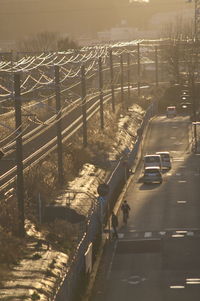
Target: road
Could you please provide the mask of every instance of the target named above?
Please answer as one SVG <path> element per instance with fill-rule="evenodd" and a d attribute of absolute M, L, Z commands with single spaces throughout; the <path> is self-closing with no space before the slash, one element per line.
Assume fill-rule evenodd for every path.
<path fill-rule="evenodd" d="M 200 156 L 190 153 L 190 123 L 188 117 L 180 116 L 168 119 L 164 116 L 159 116 L 152 121 L 145 141 L 144 154 L 153 153 L 157 151 L 169 151 L 173 157 L 172 169 L 163 175 L 163 184 L 145 184 L 141 183 L 142 163 L 127 190 L 126 198 L 131 207 L 131 213 L 127 226 L 121 226 L 119 230 L 120 239 L 109 243 L 101 262 L 92 294 L 91 301 L 168 301 L 195 301 L 199 300 L 200 292 L 200 203 L 199 195 Z"/>

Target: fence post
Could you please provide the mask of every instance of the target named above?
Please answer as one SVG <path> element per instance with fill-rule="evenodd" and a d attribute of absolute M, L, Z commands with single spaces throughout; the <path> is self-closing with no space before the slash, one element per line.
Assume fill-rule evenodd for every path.
<path fill-rule="evenodd" d="M 24 188 L 23 167 L 23 156 L 22 135 L 22 127 L 21 106 L 21 101 L 20 80 L 20 74 L 15 72 L 14 77 L 14 87 L 15 109 L 15 113 L 16 135 L 16 155 L 17 175 L 16 186 L 17 193 L 18 207 L 19 229 L 18 229 L 20 237 L 24 237 L 25 233 L 24 222 Z"/>
<path fill-rule="evenodd" d="M 114 76 L 113 71 L 113 60 L 112 49 L 110 49 L 110 69 L 111 85 L 112 101 L 112 110 L 114 114 L 115 112 L 115 98 L 114 89 L 113 74 Z"/>
<path fill-rule="evenodd" d="M 130 53 L 128 53 L 127 56 L 127 75 L 128 89 L 128 105 L 130 101 Z"/>
<path fill-rule="evenodd" d="M 140 81 L 141 73 L 140 58 L 140 43 L 138 43 L 137 46 L 137 63 L 138 67 L 137 72 L 137 81 L 138 83 L 137 82 L 138 90 L 138 97 L 140 97 Z"/>
<path fill-rule="evenodd" d="M 100 124 L 102 131 L 104 128 L 104 118 L 103 101 L 103 83 L 102 66 L 102 60 L 100 56 L 99 59 L 99 63 L 98 61 L 99 65 L 99 92 L 100 96 L 99 94 L 100 100 Z"/>
<path fill-rule="evenodd" d="M 86 102 L 86 88 L 85 71 L 85 67 L 86 66 L 82 65 L 81 70 L 81 79 L 82 95 L 82 110 L 83 126 L 83 146 L 86 147 L 87 147 L 87 119 Z"/>
<path fill-rule="evenodd" d="M 124 72 L 123 67 L 123 56 L 121 53 L 120 58 L 120 63 L 121 77 L 121 103 L 124 107 L 124 86 L 123 88 L 124 84 L 124 74 L 123 70 Z"/>
<path fill-rule="evenodd" d="M 62 141 L 62 124 L 61 120 L 62 116 L 61 111 L 61 107 L 60 88 L 60 79 L 59 66 L 55 66 L 55 83 L 56 101 L 56 114 L 57 112 L 56 120 L 57 138 L 57 145 L 58 163 L 58 181 L 61 187 L 64 183 L 64 179 L 63 162 Z"/>

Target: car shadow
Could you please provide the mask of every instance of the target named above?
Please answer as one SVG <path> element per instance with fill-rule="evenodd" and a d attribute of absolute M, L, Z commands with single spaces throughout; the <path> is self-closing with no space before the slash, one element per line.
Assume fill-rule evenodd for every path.
<path fill-rule="evenodd" d="M 139 188 L 139 190 L 151 190 L 155 189 L 162 184 L 160 183 L 144 183 L 146 184 L 143 183 Z"/>

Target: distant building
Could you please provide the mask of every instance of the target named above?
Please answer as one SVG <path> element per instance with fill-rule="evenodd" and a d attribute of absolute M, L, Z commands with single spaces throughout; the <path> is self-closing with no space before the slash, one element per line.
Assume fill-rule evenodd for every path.
<path fill-rule="evenodd" d="M 157 34 L 157 32 L 156 31 L 144 30 L 138 30 L 138 28 L 134 28 L 126 26 L 117 26 L 119 27 L 114 27 L 107 31 L 98 32 L 97 35 L 98 39 L 103 42 L 114 41 L 129 41 L 137 39 L 147 39 L 156 38 Z"/>

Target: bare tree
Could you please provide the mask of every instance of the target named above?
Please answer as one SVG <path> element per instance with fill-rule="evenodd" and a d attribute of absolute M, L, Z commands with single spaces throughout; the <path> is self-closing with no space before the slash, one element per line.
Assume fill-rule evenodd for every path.
<path fill-rule="evenodd" d="M 187 65 L 193 52 L 193 47 L 190 45 L 193 40 L 193 27 L 192 20 L 189 18 L 185 19 L 181 16 L 177 16 L 176 20 L 173 22 L 165 24 L 162 29 L 162 36 L 169 39 L 167 45 L 163 47 L 162 56 L 162 60 L 166 61 L 167 70 L 172 77 L 176 83 L 180 83 L 182 75 L 186 72 L 188 68 Z"/>
<path fill-rule="evenodd" d="M 24 52 L 24 51 L 29 52 L 39 52 L 52 51 L 56 51 L 57 49 L 57 42 L 59 37 L 57 33 L 55 32 L 51 32 L 46 31 L 38 33 L 36 35 L 30 36 L 24 39 L 19 41 L 17 47 L 19 51 Z"/>
<path fill-rule="evenodd" d="M 181 16 L 177 15 L 176 19 L 172 22 L 165 23 L 162 28 L 161 31 L 161 36 L 164 37 L 169 38 L 173 40 L 175 39 L 178 40 L 190 39 L 193 37 L 194 33 L 193 23 L 193 19 L 188 17 L 183 19 L 183 16 Z"/>
<path fill-rule="evenodd" d="M 65 51 L 69 49 L 78 49 L 79 47 L 78 43 L 73 40 L 72 40 L 67 37 L 66 38 L 62 38 L 57 41 L 57 47 L 58 51 Z"/>

